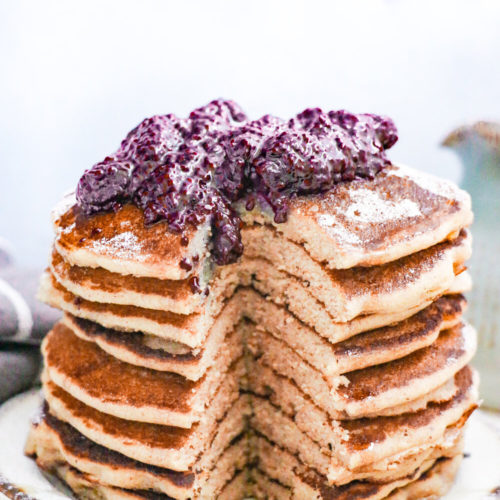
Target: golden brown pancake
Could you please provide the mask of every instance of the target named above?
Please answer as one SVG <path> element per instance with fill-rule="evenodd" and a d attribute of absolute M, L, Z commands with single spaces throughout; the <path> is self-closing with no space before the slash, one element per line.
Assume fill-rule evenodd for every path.
<path fill-rule="evenodd" d="M 445 330 L 434 343 L 403 358 L 329 378 L 324 373 L 323 368 L 311 351 L 304 349 L 299 354 L 285 342 L 257 328 L 252 330 L 249 339 L 249 348 L 259 360 L 259 364 L 272 368 L 279 375 L 289 379 L 335 419 L 355 418 L 382 413 L 387 409 L 394 408 L 424 396 L 443 385 L 466 365 L 475 352 L 476 342 L 476 333 L 470 326 L 457 326 L 449 330 Z"/>
<path fill-rule="evenodd" d="M 414 315 L 393 325 L 375 329 L 353 336 L 348 339 L 335 343 L 321 337 L 284 309 L 261 297 L 251 290 L 241 290 L 240 293 L 244 302 L 244 312 L 260 329 L 264 329 L 284 342 L 321 371 L 324 376 L 329 377 L 400 358 L 418 349 L 428 346 L 434 342 L 442 330 L 453 327 L 461 321 L 461 316 L 466 304 L 463 296 L 444 296 Z"/>
<path fill-rule="evenodd" d="M 180 471 L 190 470 L 196 462 L 198 470 L 210 468 L 229 442 L 243 431 L 249 410 L 248 398 L 244 395 L 238 396 L 238 381 L 236 376 L 225 383 L 213 400 L 211 405 L 207 410 L 202 421 L 195 424 L 189 429 L 158 424 L 152 424 L 122 419 L 98 411 L 80 402 L 49 380 L 45 379 L 43 385 L 50 412 L 60 420 L 69 424 L 90 440 L 140 462 Z"/>
<path fill-rule="evenodd" d="M 217 389 L 224 379 L 225 374 L 231 364 L 242 356 L 242 342 L 235 342 L 230 356 L 223 356 L 199 381 L 191 381 L 177 374 L 168 372 L 160 372 L 122 362 L 107 354 L 94 343 L 85 341 L 76 336 L 70 329 L 59 322 L 45 338 L 42 349 L 44 356 L 45 367 L 51 380 L 76 398 L 101 411 L 126 419 L 188 428 L 199 419 Z"/>
<path fill-rule="evenodd" d="M 188 228 L 184 235 L 176 234 L 168 230 L 165 222 L 145 227 L 142 211 L 133 205 L 127 205 L 116 212 L 98 214 L 88 218 L 76 205 L 72 205 L 61 214 L 54 214 L 54 228 L 56 232 L 55 245 L 58 252 L 71 264 L 89 267 L 102 267 L 112 272 L 122 273 L 124 264 L 129 271 L 125 274 L 163 279 L 179 280 L 186 279 L 202 265 L 206 250 L 200 254 L 200 248 L 205 247 L 208 234 L 206 226 L 199 229 Z M 189 270 L 184 269 L 180 264 L 183 259 L 193 260 L 194 255 L 198 255 L 198 265 Z M 187 247 L 182 244 L 183 235 L 188 241 Z"/>
<path fill-rule="evenodd" d="M 141 490 L 149 490 L 178 498 L 190 498 L 200 489 L 210 490 L 210 478 L 219 475 L 234 475 L 235 470 L 241 469 L 245 466 L 247 445 L 245 435 L 237 436 L 216 460 L 215 468 L 206 469 L 207 463 L 201 464 L 203 469 L 198 469 L 196 464 L 189 471 L 179 471 L 147 464 L 130 458 L 93 442 L 66 423 L 52 416 L 46 403 L 32 428 L 26 450 L 29 455 L 36 457 L 38 465 L 49 471 L 59 463 L 66 463 L 80 472 L 90 475 L 102 483 L 126 489 Z"/>
<path fill-rule="evenodd" d="M 398 261 L 379 273 L 371 273 L 371 269 L 358 275 L 357 281 L 349 275 L 329 282 L 319 275 L 301 283 L 284 273 L 275 270 L 269 262 L 261 259 L 243 259 L 233 272 L 238 274 L 243 284 L 252 284 L 264 294 L 269 294 L 275 301 L 284 302 L 303 321 L 314 327 L 321 315 L 327 315 L 326 323 L 332 323 L 330 327 L 316 329 L 334 342 L 342 340 L 350 335 L 408 317 L 451 289 L 456 281 L 455 264 L 470 243 L 464 235 L 452 243 L 430 249 L 418 259 L 418 265 L 412 266 L 412 273 L 407 272 L 408 266 Z M 187 315 L 128 305 L 102 303 L 85 299 L 75 295 L 61 285 L 52 274 L 45 274 L 42 279 L 39 297 L 50 305 L 60 308 L 73 315 L 99 323 L 109 328 L 128 331 L 139 331 L 188 345 L 193 348 L 200 347 L 224 304 L 220 300 L 201 312 Z M 323 302 L 312 305 L 306 303 L 317 300 L 304 291 L 307 283 L 308 290 L 316 289 Z M 234 276 L 225 278 L 228 287 L 223 294 L 231 294 L 238 279 Z M 290 303 L 305 303 L 305 310 Z M 352 322 L 354 326 L 347 326 Z"/>
<path fill-rule="evenodd" d="M 214 362 L 218 353 L 225 351 L 236 342 L 233 331 L 240 316 L 237 297 L 233 297 L 226 305 L 213 324 L 201 348 L 194 349 L 182 344 L 139 332 L 125 332 L 106 328 L 97 323 L 66 314 L 61 321 L 78 336 L 84 340 L 94 342 L 106 352 L 124 362 L 160 371 L 166 371 L 179 374 L 191 380 L 197 380 L 203 376 L 207 370 Z"/>
<path fill-rule="evenodd" d="M 260 234 L 265 229 L 261 227 L 257 236 L 252 236 L 247 244 L 247 258 L 234 268 L 233 273 L 242 274 L 241 281 L 252 279 L 258 282 L 272 282 L 274 288 L 290 287 L 290 279 L 286 273 L 300 276 L 304 283 L 294 286 L 306 286 L 311 293 L 338 322 L 347 322 L 360 315 L 385 314 L 414 307 L 427 300 L 432 300 L 449 290 L 458 274 L 463 270 L 462 263 L 470 255 L 470 239 L 465 232 L 451 242 L 442 243 L 416 254 L 385 265 L 368 268 L 329 271 L 309 258 L 303 249 L 292 243 L 286 249 L 274 248 L 279 240 L 273 232 Z M 213 303 L 201 312 L 188 315 L 153 308 L 157 305 L 156 295 L 151 299 L 147 290 L 123 296 L 123 303 L 116 303 L 116 298 L 102 297 L 103 283 L 98 287 L 83 283 L 61 278 L 61 273 L 56 272 L 42 284 L 40 298 L 52 305 L 60 307 L 75 315 L 103 323 L 110 327 L 127 330 L 127 324 L 135 318 L 144 318 L 138 329 L 165 337 L 169 335 L 175 340 L 192 345 L 193 339 L 183 341 L 175 330 L 198 328 L 202 330 L 196 338 L 202 339 L 221 306 L 220 295 L 231 295 L 238 281 L 238 276 L 228 277 L 226 286 L 213 296 Z M 262 246 L 265 251 L 264 255 L 273 258 L 273 264 L 262 260 Z M 136 306 L 138 294 L 141 298 L 140 303 L 149 307 Z M 284 268 L 285 274 L 278 272 L 277 268 Z M 270 237 L 273 241 L 267 245 L 265 243 Z M 114 303 L 105 303 L 109 299 Z"/>
<path fill-rule="evenodd" d="M 166 311 L 160 311 L 132 306 L 125 306 L 88 301 L 74 295 L 65 289 L 49 274 L 45 273 L 42 277 L 38 294 L 40 299 L 52 306 L 63 310 L 75 316 L 94 321 L 106 327 L 129 331 L 140 331 L 185 344 L 193 348 L 200 348 L 215 320 L 219 310 L 188 315 L 178 314 Z"/>
<path fill-rule="evenodd" d="M 142 211 L 129 204 L 110 212 L 86 216 L 71 198 L 54 215 L 55 240 L 50 265 L 42 280 L 39 297 L 66 314 L 43 341 L 44 371 L 41 378 L 46 402 L 40 419 L 34 424 L 26 449 L 42 468 L 62 478 L 79 497 L 108 499 L 207 498 L 237 499 L 253 493 L 256 498 L 399 499 L 443 494 L 452 481 L 462 448 L 464 423 L 477 404 L 477 376 L 467 364 L 475 351 L 476 331 L 462 321 L 470 279 L 465 266 L 472 248 L 467 228 L 472 220 L 469 196 L 453 185 L 403 167 L 389 166 L 373 179 L 337 184 L 329 193 L 292 198 L 287 222 L 277 224 L 262 205 L 249 211 L 239 205 L 244 254 L 235 264 L 216 266 L 210 254 L 211 228 L 208 222 L 181 235 L 170 232 L 165 221 L 146 227 Z"/>
<path fill-rule="evenodd" d="M 252 281 L 252 286 L 270 302 L 283 306 L 299 320 L 327 339 L 332 343 L 337 343 L 363 332 L 400 322 L 410 317 L 430 305 L 438 296 L 425 299 L 408 308 L 387 313 L 360 315 L 347 322 L 338 321 L 325 309 L 324 305 L 312 296 L 305 287 L 296 280 L 291 278 L 284 282 L 276 280 Z M 454 280 L 451 286 L 444 294 L 462 294 L 468 291 L 471 285 L 471 280 L 468 272 L 461 272 Z"/>
<path fill-rule="evenodd" d="M 451 400 L 440 403 L 430 402 L 423 410 L 389 417 L 378 417 L 340 421 L 329 421 L 322 412 L 303 402 L 295 407 L 288 405 L 284 394 L 276 394 L 274 399 L 254 395 L 252 401 L 253 413 L 250 426 L 259 433 L 293 454 L 297 454 L 302 461 L 327 476 L 332 483 L 340 484 L 353 478 L 352 474 L 357 473 L 361 478 L 365 477 L 376 476 L 377 472 L 399 467 L 404 457 L 410 457 L 436 446 L 444 446 L 458 436 L 467 418 L 475 407 L 477 398 L 477 380 L 474 380 L 471 370 L 467 367 L 456 375 L 459 391 Z"/>
<path fill-rule="evenodd" d="M 271 224 L 288 239 L 303 245 L 315 260 L 327 263 L 330 268 L 335 269 L 379 265 L 419 251 L 458 234 L 461 228 L 468 226 L 472 221 L 470 196 L 452 183 L 407 167 L 392 165 L 369 182 L 351 182 L 338 184 L 325 194 L 314 196 L 302 196 L 293 200 L 286 223 L 275 223 L 271 214 L 255 211 L 242 218 L 248 223 L 257 222 Z"/>
<path fill-rule="evenodd" d="M 211 363 L 221 342 L 234 327 L 235 318 L 243 313 L 271 332 L 287 331 L 290 337 L 318 346 L 318 350 L 330 358 L 329 373 L 341 373 L 392 360 L 406 355 L 435 341 L 440 331 L 455 325 L 459 320 L 466 306 L 465 298 L 460 295 L 444 296 L 416 314 L 392 326 L 380 328 L 358 335 L 348 340 L 332 345 L 321 339 L 316 340 L 316 334 L 280 306 L 275 305 L 249 289 L 240 289 L 219 315 L 211 329 L 201 351 L 196 352 L 188 347 L 159 339 L 137 332 L 123 332 L 103 327 L 97 323 L 66 314 L 63 321 L 74 333 L 85 340 L 94 341 L 104 350 L 113 356 L 125 362 L 158 370 L 175 372 L 194 380 L 200 378 Z"/>
<path fill-rule="evenodd" d="M 149 490 L 130 490 L 114 487 L 95 480 L 92 476 L 80 472 L 76 469 L 65 464 L 57 464 L 49 471 L 61 480 L 76 494 L 78 498 L 108 500 L 167 500 L 172 498 L 161 493 L 157 493 Z M 188 498 L 196 499 L 213 498 L 216 493 L 219 500 L 232 500 L 245 497 L 246 485 L 238 471 L 225 485 L 219 483 L 217 480 L 225 476 L 214 469 L 213 479 L 208 487 L 193 496 Z"/>
<path fill-rule="evenodd" d="M 422 251 L 379 266 L 331 270 L 324 265 L 311 259 L 305 250 L 298 245 L 279 238 L 279 233 L 265 227 L 259 226 L 243 231 L 243 240 L 246 245 L 245 259 L 264 259 L 271 263 L 267 266 L 260 262 L 251 271 L 257 281 L 267 282 L 271 281 L 282 282 L 287 280 L 277 270 L 283 271 L 288 275 L 297 277 L 308 290 L 325 308 L 337 322 L 349 321 L 360 315 L 388 313 L 412 307 L 428 299 L 434 299 L 448 290 L 452 285 L 456 276 L 464 270 L 463 264 L 471 255 L 471 239 L 467 231 L 463 231 L 453 240 L 440 243 Z M 246 264 L 243 258 L 243 265 L 251 266 L 251 260 Z"/>
<path fill-rule="evenodd" d="M 326 477 L 314 470 L 309 469 L 294 457 L 275 446 L 267 445 L 259 454 L 260 459 L 257 465 L 251 472 L 254 483 L 253 497 L 258 499 L 275 498 L 283 499 L 300 498 L 315 498 L 327 500 L 361 500 L 368 499 L 375 500 L 386 498 L 393 500 L 403 500 L 421 498 L 434 498 L 444 494 L 451 486 L 455 474 L 462 458 L 461 454 L 453 456 L 427 460 L 418 468 L 402 477 L 383 481 L 376 481 L 356 480 L 340 486 L 330 484 Z M 422 492 L 426 492 L 428 496 L 417 496 Z"/>
<path fill-rule="evenodd" d="M 169 280 L 152 277 L 136 277 L 132 275 L 124 275 L 111 272 L 101 267 L 96 268 L 73 266 L 66 262 L 54 248 L 52 255 L 50 265 L 51 272 L 62 285 L 73 293 L 89 300 L 122 304 L 128 304 L 132 303 L 147 308 L 171 311 L 181 314 L 190 314 L 196 311 L 205 300 L 205 294 L 194 291 L 189 278 L 182 280 Z"/>
<path fill-rule="evenodd" d="M 348 268 L 360 265 L 371 266 L 391 261 L 429 247 L 454 235 L 472 222 L 469 196 L 452 184 L 404 167 L 390 166 L 369 182 L 349 182 L 336 185 L 329 192 L 319 195 L 298 197 L 292 200 L 287 222 L 274 225 L 287 239 L 303 245 L 317 261 L 327 262 L 331 268 Z M 90 218 L 86 217 L 68 200 L 63 208 L 53 215 L 56 232 L 56 249 L 72 264 L 87 267 L 103 267 L 114 272 L 122 272 L 119 262 L 127 262 L 128 274 L 166 279 L 185 279 L 192 271 L 184 271 L 179 265 L 180 260 L 198 255 L 202 256 L 208 234 L 208 227 L 187 231 L 188 246 L 182 246 L 180 235 L 168 231 L 164 222 L 145 228 L 141 211 L 132 205 L 127 205 L 115 213 L 98 214 Z M 250 224 L 256 221 L 273 224 L 272 218 L 259 210 L 243 215 L 243 220 Z"/>

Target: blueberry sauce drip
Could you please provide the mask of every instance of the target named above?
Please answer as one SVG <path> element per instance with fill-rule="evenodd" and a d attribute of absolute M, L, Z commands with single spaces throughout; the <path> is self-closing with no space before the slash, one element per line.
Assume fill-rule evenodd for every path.
<path fill-rule="evenodd" d="M 318 108 L 306 110 L 288 121 L 267 115 L 251 122 L 233 101 L 216 100 L 203 107 L 196 109 L 184 120 L 171 114 L 148 117 L 129 133 L 115 153 L 85 172 L 78 183 L 76 195 L 78 204 L 87 215 L 117 209 L 130 202 L 142 208 L 147 226 L 164 220 L 170 231 L 181 233 L 188 227 L 210 222 L 212 231 L 211 251 L 215 261 L 221 265 L 234 262 L 243 252 L 240 231 L 241 221 L 233 206 L 241 200 L 249 211 L 258 204 L 272 209 L 276 223 L 286 222 L 290 201 L 296 196 L 327 192 L 336 184 L 362 178 L 371 179 L 386 166 L 390 164 L 385 151 L 397 141 L 397 131 L 391 119 L 371 114 L 354 114 L 343 111 L 324 112 Z"/>

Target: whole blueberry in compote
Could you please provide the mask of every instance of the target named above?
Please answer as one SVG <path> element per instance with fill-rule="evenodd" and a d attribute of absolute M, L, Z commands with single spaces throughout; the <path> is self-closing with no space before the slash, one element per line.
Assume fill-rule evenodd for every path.
<path fill-rule="evenodd" d="M 257 204 L 272 209 L 276 223 L 286 222 L 291 200 L 297 196 L 326 192 L 338 183 L 360 178 L 372 178 L 390 163 L 385 153 L 397 140 L 397 130 L 390 119 L 376 115 L 350 113 L 345 110 L 325 112 L 318 108 L 307 109 L 287 121 L 267 115 L 251 122 L 236 103 L 219 99 L 192 111 L 187 119 L 181 119 L 171 114 L 154 116 L 143 121 L 126 136 L 117 152 L 84 173 L 77 187 L 77 202 L 87 214 L 116 209 L 125 203 L 132 203 L 142 209 L 146 225 L 163 221 L 171 232 L 182 233 L 188 227 L 209 223 L 212 235 L 211 250 L 215 262 L 221 265 L 233 262 L 243 253 L 240 230 L 241 221 L 235 209 L 235 202 L 243 201 L 249 211 Z M 187 269 L 189 263 L 183 262 L 182 266 Z M 181 240 L 187 244 L 187 237 Z"/>
<path fill-rule="evenodd" d="M 166 154 L 177 149 L 183 141 L 181 130 L 182 126 L 182 121 L 173 115 L 157 115 L 143 120 L 140 124 L 127 134 L 116 153 L 116 157 L 122 159 L 132 160 L 137 164 L 142 164 L 146 162 L 153 162 L 157 163 L 162 162 Z"/>
<path fill-rule="evenodd" d="M 126 161 L 117 161 L 112 158 L 107 158 L 102 162 L 98 163 L 84 173 L 79 182 L 77 187 L 76 194 L 77 201 L 87 214 L 119 208 L 124 199 L 129 181 L 131 172 L 133 168 L 133 163 Z"/>

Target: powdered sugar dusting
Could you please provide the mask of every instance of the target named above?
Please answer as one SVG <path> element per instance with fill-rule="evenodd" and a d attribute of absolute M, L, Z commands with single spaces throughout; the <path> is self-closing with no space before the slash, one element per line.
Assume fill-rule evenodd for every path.
<path fill-rule="evenodd" d="M 127 260 L 131 259 L 135 261 L 141 261 L 145 260 L 145 257 L 141 243 L 135 234 L 129 231 L 115 235 L 111 238 L 103 238 L 93 241 L 92 245 L 93 249 L 100 253 Z"/>
<path fill-rule="evenodd" d="M 355 245 L 361 243 L 361 240 L 357 234 L 349 230 L 342 224 L 340 222 L 336 216 L 329 214 L 322 214 L 317 216 L 317 220 L 319 225 L 335 238 L 342 242 Z"/>
<path fill-rule="evenodd" d="M 62 228 L 61 232 L 64 234 L 70 234 L 76 227 L 76 225 L 77 224 L 73 223 L 68 226 Z"/>
<path fill-rule="evenodd" d="M 396 201 L 380 197 L 378 193 L 367 189 L 359 189 L 350 194 L 351 201 L 344 215 L 348 218 L 356 222 L 375 223 L 404 218 L 416 217 L 422 214 L 418 204 L 408 199 Z"/>
<path fill-rule="evenodd" d="M 422 188 L 434 194 L 450 199 L 455 199 L 460 198 L 460 193 L 462 193 L 455 184 L 450 181 L 433 176 L 433 175 L 421 172 L 406 166 L 398 166 L 397 169 L 388 171 L 388 175 L 395 175 L 404 178 L 408 178 Z"/>
<path fill-rule="evenodd" d="M 360 188 L 349 193 L 350 200 L 345 210 L 340 214 L 335 214 L 321 213 L 317 215 L 318 224 L 324 229 L 333 237 L 344 243 L 355 245 L 362 243 L 362 234 L 357 224 L 374 224 L 420 216 L 422 215 L 418 204 L 412 200 L 406 199 L 395 201 L 392 199 L 382 198 L 379 193 L 368 189 Z M 345 223 L 347 219 L 350 223 Z"/>

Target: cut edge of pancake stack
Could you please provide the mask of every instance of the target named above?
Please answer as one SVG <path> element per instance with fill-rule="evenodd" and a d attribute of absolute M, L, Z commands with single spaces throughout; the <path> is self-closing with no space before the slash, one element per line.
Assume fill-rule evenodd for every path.
<path fill-rule="evenodd" d="M 45 402 L 30 431 L 26 451 L 44 469 L 59 476 L 81 498 L 234 498 L 410 499 L 443 495 L 452 483 L 462 456 L 464 423 L 477 405 L 477 376 L 468 364 L 475 351 L 476 331 L 462 319 L 470 283 L 465 264 L 470 255 L 470 199 L 453 185 L 404 167 L 390 166 L 370 181 L 340 184 L 326 194 L 294 199 L 286 223 L 275 224 L 266 212 L 242 212 L 244 253 L 238 263 L 214 267 L 206 250 L 209 228 L 201 227 L 189 234 L 189 244 L 160 225 L 145 227 L 140 210 L 130 204 L 113 213 L 84 217 L 70 199 L 54 213 L 55 241 L 49 267 L 40 284 L 40 299 L 66 312 L 63 318 L 46 337 L 42 347 L 45 365 L 42 378 Z"/>

